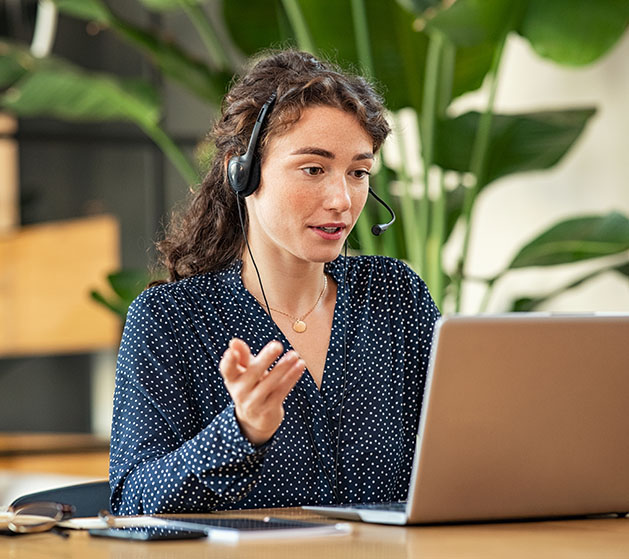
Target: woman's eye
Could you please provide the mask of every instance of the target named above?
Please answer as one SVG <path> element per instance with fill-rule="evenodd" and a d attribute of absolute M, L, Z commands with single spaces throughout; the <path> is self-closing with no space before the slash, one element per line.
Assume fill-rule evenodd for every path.
<path fill-rule="evenodd" d="M 366 177 L 370 176 L 371 173 L 366 170 L 361 169 L 353 171 L 354 176 L 358 179 L 362 179 Z"/>
<path fill-rule="evenodd" d="M 311 176 L 316 176 L 322 173 L 323 169 L 319 167 L 311 166 L 313 167 L 306 167 L 301 169 L 308 175 Z"/>

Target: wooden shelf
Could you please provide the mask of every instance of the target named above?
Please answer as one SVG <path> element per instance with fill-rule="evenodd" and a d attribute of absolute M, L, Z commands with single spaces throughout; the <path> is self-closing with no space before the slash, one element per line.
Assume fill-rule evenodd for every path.
<path fill-rule="evenodd" d="M 108 477 L 109 452 L 109 442 L 107 438 L 86 434 L 58 433 L 2 433 L 0 437 L 0 470 L 7 470 L 22 473 L 48 473 L 84 476 L 104 479 Z"/>
<path fill-rule="evenodd" d="M 0 235 L 0 357 L 87 352 L 115 347 L 119 343 L 120 325 L 118 318 L 92 300 L 89 295 L 90 290 L 104 288 L 106 275 L 119 268 L 119 227 L 116 219 L 108 215 L 29 226 Z"/>

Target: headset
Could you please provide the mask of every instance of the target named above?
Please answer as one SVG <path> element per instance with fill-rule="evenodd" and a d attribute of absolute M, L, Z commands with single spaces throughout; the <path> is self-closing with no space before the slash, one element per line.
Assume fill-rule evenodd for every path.
<path fill-rule="evenodd" d="M 258 139 L 268 116 L 277 98 L 277 94 L 273 93 L 262 106 L 255 122 L 246 151 L 243 155 L 234 156 L 229 159 L 227 169 L 227 176 L 230 187 L 239 196 L 244 198 L 254 193 L 260 184 L 260 159 L 257 153 Z M 373 196 L 376 201 L 386 208 L 392 218 L 389 222 L 373 225 L 371 231 L 373 235 L 378 236 L 388 229 L 396 220 L 395 214 L 391 207 L 369 187 L 369 194 Z"/>
<path fill-rule="evenodd" d="M 261 108 L 253 128 L 246 152 L 242 155 L 234 156 L 229 159 L 227 170 L 228 182 L 235 193 L 242 197 L 246 197 L 252 194 L 258 188 L 260 181 L 260 158 L 256 152 L 259 136 L 267 116 L 276 100 L 277 94 L 273 93 Z"/>

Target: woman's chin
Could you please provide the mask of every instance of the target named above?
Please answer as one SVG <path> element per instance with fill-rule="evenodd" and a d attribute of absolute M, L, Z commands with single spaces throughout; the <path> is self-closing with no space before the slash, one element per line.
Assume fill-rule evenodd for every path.
<path fill-rule="evenodd" d="M 312 249 L 303 251 L 300 255 L 296 255 L 302 260 L 314 263 L 325 263 L 330 262 L 336 259 L 340 253 L 343 245 L 339 244 L 338 246 L 332 247 L 332 246 L 315 250 Z"/>

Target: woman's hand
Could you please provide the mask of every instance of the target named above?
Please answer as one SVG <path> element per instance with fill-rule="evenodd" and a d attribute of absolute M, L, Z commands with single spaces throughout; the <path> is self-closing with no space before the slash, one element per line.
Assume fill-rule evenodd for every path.
<path fill-rule="evenodd" d="M 271 370 L 270 367 L 284 349 L 279 341 L 270 342 L 254 357 L 248 345 L 242 340 L 234 338 L 223 355 L 219 367 L 227 389 L 235 404 L 235 413 L 242 432 L 252 444 L 259 445 L 269 440 L 282 422 L 284 415 L 283 401 L 301 376 L 305 368 L 305 363 L 294 350 L 287 352 Z"/>

